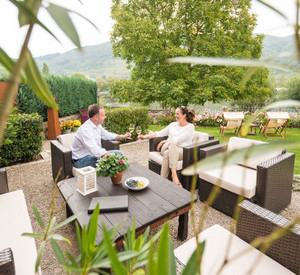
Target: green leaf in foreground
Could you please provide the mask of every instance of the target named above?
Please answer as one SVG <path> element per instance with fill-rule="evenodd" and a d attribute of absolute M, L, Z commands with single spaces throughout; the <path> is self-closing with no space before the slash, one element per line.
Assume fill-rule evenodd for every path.
<path fill-rule="evenodd" d="M 42 229 L 45 230 L 45 227 L 42 219 L 38 210 L 34 204 L 32 204 L 32 209 L 37 220 Z"/>
<path fill-rule="evenodd" d="M 237 150 L 229 151 L 216 154 L 210 157 L 204 159 L 196 163 L 196 167 L 192 165 L 183 170 L 182 174 L 187 175 L 192 175 L 200 173 L 202 171 L 210 170 L 224 167 L 224 164 L 228 165 L 233 164 L 240 163 L 250 158 L 257 157 L 269 153 L 280 150 L 290 149 L 300 145 L 300 141 L 285 141 L 279 140 L 281 141 L 276 141 L 272 143 L 263 144 L 252 146 L 245 148 Z"/>
<path fill-rule="evenodd" d="M 50 107 L 54 109 L 58 109 L 58 106 L 53 97 L 49 89 L 36 64 L 30 52 L 27 52 L 26 59 L 27 62 L 25 67 L 25 71 L 27 78 L 28 83 L 39 98 Z"/>

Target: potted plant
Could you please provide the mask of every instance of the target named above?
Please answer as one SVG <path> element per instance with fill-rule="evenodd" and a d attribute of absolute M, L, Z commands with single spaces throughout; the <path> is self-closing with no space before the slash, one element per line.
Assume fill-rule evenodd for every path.
<path fill-rule="evenodd" d="M 122 179 L 123 171 L 127 169 L 129 167 L 128 158 L 122 154 L 114 153 L 109 153 L 111 154 L 106 154 L 97 161 L 96 168 L 97 176 L 110 177 L 111 177 L 112 182 L 115 184 L 120 184 Z"/>
<path fill-rule="evenodd" d="M 60 126 L 62 133 L 62 134 L 66 134 L 71 132 L 71 123 L 68 121 L 63 121 L 61 125 Z"/>
<path fill-rule="evenodd" d="M 75 120 L 71 121 L 71 127 L 72 131 L 76 132 L 81 125 L 81 122 L 78 120 Z"/>

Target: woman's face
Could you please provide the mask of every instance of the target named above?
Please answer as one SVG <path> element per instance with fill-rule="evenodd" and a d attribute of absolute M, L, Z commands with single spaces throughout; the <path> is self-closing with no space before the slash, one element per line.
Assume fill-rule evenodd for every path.
<path fill-rule="evenodd" d="M 180 108 L 177 108 L 175 111 L 175 118 L 178 122 L 185 121 L 186 119 L 186 114 L 182 114 L 182 112 Z"/>

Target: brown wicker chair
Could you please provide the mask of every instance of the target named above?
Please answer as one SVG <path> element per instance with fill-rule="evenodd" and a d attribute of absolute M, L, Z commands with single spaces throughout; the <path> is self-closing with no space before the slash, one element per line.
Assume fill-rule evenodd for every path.
<path fill-rule="evenodd" d="M 9 192 L 8 185 L 7 176 L 6 169 L 4 168 L 0 168 L 0 194 L 6 193 Z"/>
<path fill-rule="evenodd" d="M 67 177 L 73 177 L 73 173 L 72 154 L 71 149 L 65 146 L 57 140 L 53 140 L 55 141 L 51 141 L 51 149 L 52 169 L 53 179 L 55 179 L 60 169 L 61 169 L 61 172 L 58 178 L 58 182 L 66 178 Z M 120 142 L 116 141 L 101 140 L 102 147 L 106 149 L 107 150 L 119 150 L 119 148 Z"/>
<path fill-rule="evenodd" d="M 204 148 L 205 147 L 214 145 L 219 144 L 219 140 L 215 140 L 213 135 L 209 135 L 209 140 L 197 143 L 183 148 L 183 158 L 182 169 L 178 170 L 178 175 L 180 180 L 182 184 L 185 189 L 190 190 L 191 188 L 192 180 L 193 176 L 183 176 L 181 173 L 182 170 L 192 164 L 194 160 L 193 151 L 194 153 L 194 148 L 197 147 L 198 149 L 198 153 L 200 148 Z M 157 145 L 163 140 L 164 140 L 168 138 L 167 136 L 163 137 L 157 137 L 149 140 L 149 152 L 153 152 L 156 151 Z M 158 163 L 150 159 L 148 161 L 148 165 L 149 169 L 157 173 L 158 174 L 160 174 L 161 168 L 161 164 Z M 171 178 L 171 173 L 169 176 L 170 180 Z M 198 159 L 199 159 L 199 155 L 198 154 Z"/>
<path fill-rule="evenodd" d="M 255 195 L 248 199 L 257 204 L 276 213 L 277 213 L 287 206 L 288 206 L 291 201 L 292 186 L 295 157 L 294 153 L 283 153 L 280 155 L 272 158 L 259 164 L 256 168 L 256 188 Z M 220 193 L 212 205 L 212 207 L 228 215 L 232 216 L 237 202 L 238 195 L 222 188 Z M 199 196 L 201 201 L 206 201 L 214 186 L 211 182 L 207 181 L 202 178 L 200 172 L 199 183 Z M 200 159 L 204 158 L 217 153 L 227 150 L 227 143 L 217 145 L 200 149 Z"/>
<path fill-rule="evenodd" d="M 16 274 L 15 271 L 14 259 L 13 254 L 11 248 L 7 248 L 0 251 L 0 275 L 14 275 Z"/>
<path fill-rule="evenodd" d="M 236 235 L 240 238 L 249 243 L 259 236 L 267 236 L 277 227 L 284 227 L 289 224 L 289 220 L 268 210 L 250 202 L 250 201 L 245 200 L 240 204 L 241 208 L 241 213 L 237 224 Z M 271 258 L 296 274 L 300 274 L 300 225 L 298 225 L 287 235 L 274 242 L 266 253 Z"/>

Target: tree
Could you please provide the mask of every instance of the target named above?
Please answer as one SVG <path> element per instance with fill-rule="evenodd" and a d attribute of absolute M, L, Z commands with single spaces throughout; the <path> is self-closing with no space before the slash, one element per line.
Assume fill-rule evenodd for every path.
<path fill-rule="evenodd" d="M 223 99 L 239 99 L 252 92 L 247 85 L 243 88 L 239 84 L 246 68 L 234 67 L 180 64 L 167 64 L 166 59 L 171 57 L 188 56 L 227 57 L 242 58 L 260 58 L 262 46 L 262 36 L 253 37 L 252 33 L 256 22 L 255 16 L 249 14 L 251 4 L 250 0 L 199 1 L 187 0 L 178 1 L 174 0 L 149 1 L 139 0 L 131 1 L 113 0 L 112 17 L 116 22 L 114 26 L 111 38 L 114 55 L 124 58 L 131 70 L 131 79 L 118 81 L 112 86 L 111 91 L 121 101 L 141 102 L 146 105 L 152 102 L 159 101 L 165 107 L 175 107 L 183 104 L 194 103 L 203 104 L 207 101 L 217 102 Z"/>
<path fill-rule="evenodd" d="M 49 74 L 49 68 L 46 62 L 43 63 L 42 73 L 45 74 Z"/>
<path fill-rule="evenodd" d="M 295 76 L 289 80 L 287 84 L 286 98 L 300 101 L 300 78 L 299 76 Z"/>
<path fill-rule="evenodd" d="M 111 85 L 115 83 L 118 79 L 118 77 L 114 76 L 109 76 L 108 78 L 104 79 L 101 77 L 97 77 L 96 82 L 97 86 L 99 91 L 108 91 L 110 86 Z"/>

